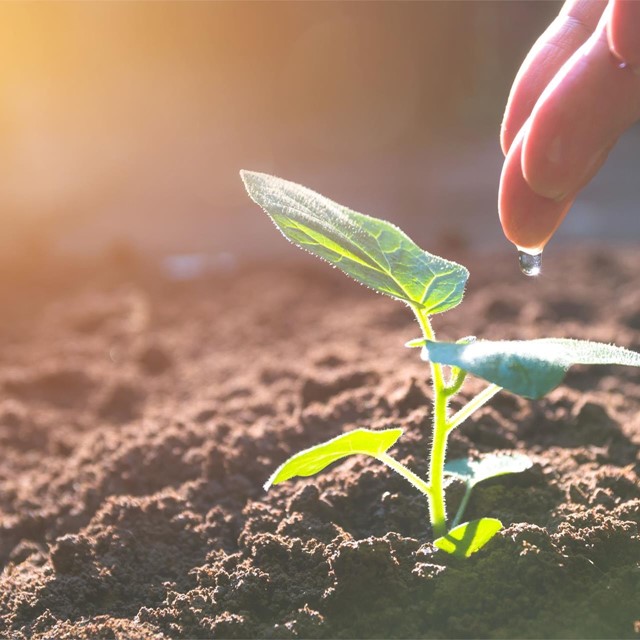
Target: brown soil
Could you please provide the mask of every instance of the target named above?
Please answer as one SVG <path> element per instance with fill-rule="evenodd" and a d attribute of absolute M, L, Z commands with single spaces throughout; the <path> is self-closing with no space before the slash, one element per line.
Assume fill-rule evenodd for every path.
<path fill-rule="evenodd" d="M 425 501 L 408 484 L 374 461 L 355 457 L 312 479 L 286 483 L 265 494 L 260 486 L 289 454 L 355 427 L 403 427 L 407 432 L 391 452 L 416 471 L 425 473 L 430 421 L 427 367 L 402 343 L 418 334 L 409 311 L 397 302 L 379 297 L 310 258 L 301 265 L 262 265 L 189 283 L 169 283 L 150 271 L 101 269 L 33 274 L 28 282 L 1 282 L 0 357 L 0 527 L 0 636 L 10 638 L 254 638 L 490 637 L 633 638 L 640 633 L 640 464 L 640 371 L 622 367 L 574 368 L 562 387 L 536 403 L 503 393 L 453 434 L 448 455 L 458 457 L 499 450 L 526 452 L 536 462 L 528 472 L 491 480 L 475 489 L 467 517 L 500 517 L 506 528 L 474 557 L 464 562 L 433 550 Z M 533 281 L 517 274 L 514 256 L 464 260 L 472 272 L 467 298 L 459 308 L 434 320 L 444 339 L 474 334 L 489 338 L 562 336 L 597 339 L 640 349 L 640 256 L 637 249 L 612 256 L 585 251 L 548 259 L 545 276 Z M 483 386 L 470 380 L 462 393 L 468 397 Z M 456 485 L 449 490 L 451 506 L 461 497 Z"/>

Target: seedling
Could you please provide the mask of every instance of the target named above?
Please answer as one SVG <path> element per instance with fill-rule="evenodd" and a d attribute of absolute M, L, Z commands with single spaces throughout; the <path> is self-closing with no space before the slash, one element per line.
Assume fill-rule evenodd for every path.
<path fill-rule="evenodd" d="M 414 313 L 423 335 L 405 346 L 421 348 L 421 358 L 429 362 L 433 388 L 433 422 L 428 477 L 424 480 L 387 453 L 402 435 L 402 429 L 371 430 L 360 428 L 298 453 L 283 463 L 266 482 L 265 489 L 297 476 L 313 476 L 340 459 L 357 454 L 372 456 L 402 476 L 427 498 L 434 543 L 439 549 L 465 558 L 484 546 L 502 527 L 500 520 L 485 518 L 459 524 L 473 487 L 486 479 L 507 473 L 520 472 L 531 466 L 530 459 L 521 455 L 493 455 L 479 461 L 459 460 L 445 464 L 447 439 L 454 429 L 503 389 L 527 398 L 540 398 L 561 383 L 569 367 L 574 364 L 612 364 L 640 366 L 640 354 L 614 345 L 567 339 L 542 339 L 527 341 L 494 341 L 465 338 L 455 343 L 437 341 L 431 323 L 431 317 L 455 307 L 461 302 L 469 273 L 465 267 L 423 251 L 403 232 L 393 224 L 352 211 L 302 186 L 265 174 L 243 171 L 241 175 L 250 197 L 265 210 L 285 237 L 295 244 L 335 266 L 362 284 L 405 303 Z M 488 381 L 488 385 L 455 414 L 450 415 L 449 402 L 460 390 L 468 373 Z M 466 491 L 456 514 L 448 525 L 445 492 L 447 483 L 453 477 L 466 483 Z"/>

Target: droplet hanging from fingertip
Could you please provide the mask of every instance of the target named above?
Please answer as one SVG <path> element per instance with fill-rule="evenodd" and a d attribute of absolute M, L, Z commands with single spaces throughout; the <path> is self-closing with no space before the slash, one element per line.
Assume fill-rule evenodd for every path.
<path fill-rule="evenodd" d="M 542 250 L 536 253 L 532 253 L 519 248 L 518 251 L 518 259 L 521 271 L 527 276 L 532 277 L 538 276 L 541 272 L 542 258 Z"/>

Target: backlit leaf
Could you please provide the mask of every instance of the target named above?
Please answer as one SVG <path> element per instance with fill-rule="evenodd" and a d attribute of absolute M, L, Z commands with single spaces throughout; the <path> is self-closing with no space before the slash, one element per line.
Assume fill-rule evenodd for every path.
<path fill-rule="evenodd" d="M 434 362 L 458 367 L 514 393 L 529 398 L 540 398 L 561 383 L 569 367 L 574 364 L 614 364 L 640 367 L 640 354 L 618 346 L 582 340 L 552 338 L 526 341 L 494 341 L 480 340 L 465 344 L 428 341 L 421 356 Z"/>
<path fill-rule="evenodd" d="M 393 224 L 352 211 L 303 186 L 262 173 L 242 171 L 241 176 L 251 198 L 265 210 L 285 237 L 300 247 L 334 265 L 359 282 L 379 292 L 401 300 L 423 309 L 429 314 L 441 313 L 456 306 L 463 297 L 468 271 L 462 266 L 423 251 L 403 232 Z"/>
<path fill-rule="evenodd" d="M 280 483 L 297 476 L 311 476 L 321 471 L 334 462 L 350 455 L 363 454 L 375 457 L 380 454 L 386 452 L 402 436 L 403 430 L 398 428 L 377 431 L 361 428 L 338 436 L 328 441 L 297 453 L 278 467 L 264 486 L 267 491 L 271 485 Z"/>
<path fill-rule="evenodd" d="M 440 549 L 455 556 L 467 558 L 480 549 L 502 528 L 502 524 L 499 520 L 492 518 L 484 518 L 461 524 L 454 528 L 445 535 L 435 540 L 434 545 Z"/>
<path fill-rule="evenodd" d="M 533 463 L 528 456 L 517 453 L 510 454 L 496 454 L 488 455 L 479 460 L 459 459 L 448 461 L 445 465 L 445 473 L 459 478 L 472 487 L 485 480 L 502 475 L 522 472 L 530 468 Z"/>

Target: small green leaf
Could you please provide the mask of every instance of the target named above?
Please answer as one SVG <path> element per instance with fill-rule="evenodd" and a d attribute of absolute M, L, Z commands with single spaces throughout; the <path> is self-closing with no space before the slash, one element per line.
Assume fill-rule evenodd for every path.
<path fill-rule="evenodd" d="M 618 346 L 582 340 L 564 339 L 538 339 L 527 341 L 493 341 L 481 340 L 465 344 L 460 344 L 428 341 L 421 357 L 439 363 L 458 367 L 521 396 L 532 398 L 540 398 L 561 383 L 569 367 L 574 364 L 614 364 L 640 367 L 640 354 Z"/>
<path fill-rule="evenodd" d="M 385 452 L 397 442 L 404 430 L 397 428 L 377 431 L 361 428 L 338 436 L 324 443 L 311 447 L 296 454 L 280 465 L 265 484 L 263 489 L 268 490 L 271 486 L 280 483 L 297 476 L 311 476 L 321 471 L 334 462 L 350 455 L 363 454 L 375 457 Z"/>
<path fill-rule="evenodd" d="M 447 475 L 458 477 L 472 487 L 485 480 L 502 475 L 522 472 L 530 468 L 533 463 L 528 456 L 517 453 L 511 454 L 496 454 L 488 455 L 479 460 L 461 459 L 452 460 L 447 462 L 444 470 Z"/>
<path fill-rule="evenodd" d="M 484 518 L 461 524 L 454 528 L 445 535 L 435 540 L 434 545 L 440 549 L 455 556 L 467 558 L 480 549 L 502 528 L 502 524 L 499 520 L 492 518 Z"/>
<path fill-rule="evenodd" d="M 469 271 L 462 266 L 423 251 L 403 232 L 393 224 L 352 211 L 303 186 L 265 174 L 241 170 L 241 176 L 251 198 L 265 210 L 285 237 L 300 247 L 327 261 L 361 283 L 373 289 L 423 309 L 429 314 L 441 313 L 456 306 L 462 299 Z"/>

